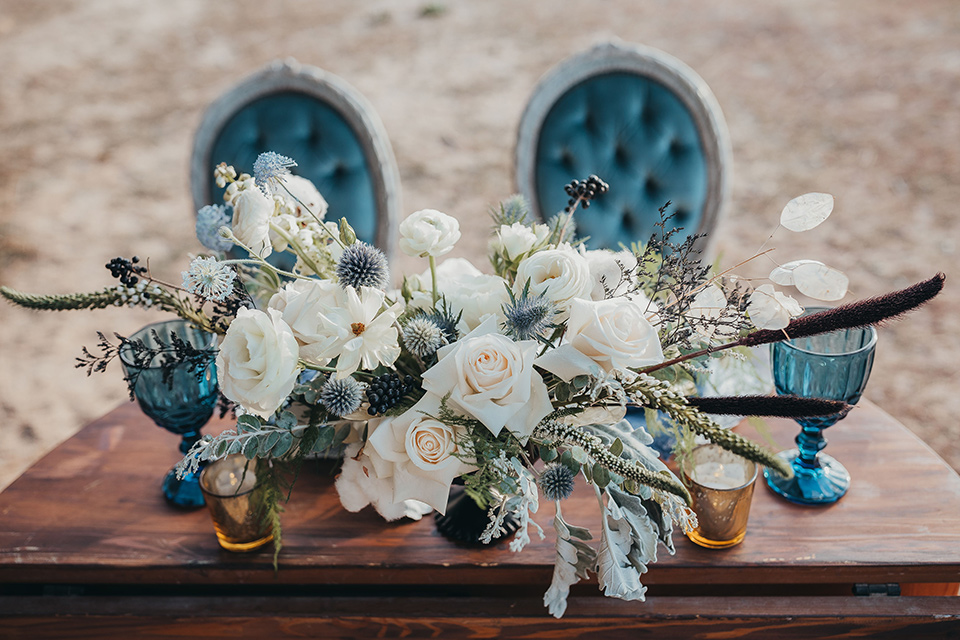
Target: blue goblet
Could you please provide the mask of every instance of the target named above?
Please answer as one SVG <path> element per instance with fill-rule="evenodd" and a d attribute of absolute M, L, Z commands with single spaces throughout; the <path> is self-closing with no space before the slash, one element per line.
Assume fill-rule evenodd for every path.
<path fill-rule="evenodd" d="M 184 320 L 172 320 L 148 325 L 129 338 L 130 342 L 141 342 L 150 352 L 145 356 L 128 344 L 121 348 L 120 359 L 128 380 L 135 381 L 133 392 L 141 408 L 158 426 L 181 436 L 180 452 L 185 455 L 200 438 L 200 430 L 211 417 L 218 398 L 217 376 L 213 353 L 215 335 L 203 331 Z M 199 508 L 206 504 L 199 484 L 199 473 L 189 473 L 180 480 L 172 468 L 162 481 L 162 493 L 169 504 L 182 508 Z M 174 336 L 198 350 L 207 351 L 202 357 L 174 363 Z"/>
<path fill-rule="evenodd" d="M 877 335 L 873 327 L 850 329 L 775 343 L 771 346 L 772 366 L 775 388 L 779 394 L 844 401 L 852 406 L 860 399 L 870 374 L 874 358 Z M 766 469 L 764 473 L 768 486 L 775 492 L 791 502 L 814 505 L 834 503 L 844 495 L 850 485 L 850 474 L 837 459 L 822 452 L 827 443 L 822 431 L 846 416 L 846 411 L 823 417 L 796 419 L 802 429 L 796 438 L 797 448 L 777 454 L 790 463 L 795 477 L 787 479 Z M 804 315 L 824 309 L 810 308 Z"/>

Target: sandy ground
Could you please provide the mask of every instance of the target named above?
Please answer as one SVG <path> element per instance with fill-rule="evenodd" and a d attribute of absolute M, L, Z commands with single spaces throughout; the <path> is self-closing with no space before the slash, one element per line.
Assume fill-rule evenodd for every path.
<path fill-rule="evenodd" d="M 900 419 L 960 470 L 960 373 L 960 281 L 955 266 L 960 238 L 960 13 L 955 2 L 787 1 L 700 3 L 684 0 L 659 1 L 445 2 L 429 4 L 414 0 L 213 3 L 179 0 L 150 3 L 115 0 L 0 0 L 0 282 L 31 291 L 61 293 L 97 289 L 112 282 L 102 265 L 116 255 L 149 257 L 154 273 L 176 280 L 195 244 L 187 170 L 193 133 L 207 104 L 234 83 L 274 59 L 291 56 L 343 76 L 370 99 L 385 123 L 401 167 L 405 213 L 430 206 L 457 216 L 466 232 L 454 255 L 478 258 L 486 246 L 487 207 L 514 191 L 512 156 L 517 122 L 536 79 L 558 60 L 611 37 L 658 47 L 688 63 L 704 77 L 722 105 L 733 139 L 735 172 L 731 205 L 719 232 L 725 265 L 747 258 L 764 242 L 786 200 L 809 191 L 827 191 L 838 199 L 833 219 L 808 235 L 776 234 L 776 259 L 817 258 L 845 270 L 857 297 L 879 294 L 944 270 L 948 287 L 938 300 L 905 321 L 882 329 L 876 364 L 866 395 Z M 128 310 L 41 315 L 0 303 L 0 488 L 6 485 L 42 454 L 126 398 L 119 371 L 89 379 L 71 366 L 82 345 L 94 345 L 96 329 L 129 334 L 155 316 Z M 422 268 L 403 259 L 399 269 Z"/>

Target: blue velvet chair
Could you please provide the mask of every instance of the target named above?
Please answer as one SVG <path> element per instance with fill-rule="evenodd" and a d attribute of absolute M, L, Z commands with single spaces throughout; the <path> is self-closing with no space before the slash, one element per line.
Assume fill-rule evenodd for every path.
<path fill-rule="evenodd" d="M 518 190 L 530 200 L 533 211 L 544 220 L 566 207 L 565 183 L 596 174 L 611 186 L 609 191 L 576 215 L 578 235 L 590 237 L 589 248 L 617 248 L 635 241 L 646 242 L 655 231 L 659 208 L 669 200 L 674 217 L 670 225 L 683 228 L 679 239 L 695 232 L 709 233 L 719 221 L 728 192 L 731 155 L 729 136 L 719 105 L 707 85 L 694 71 L 680 61 L 654 48 L 607 42 L 561 62 L 540 79 L 521 118 L 516 151 L 516 177 Z M 708 235 L 698 246 L 706 255 L 710 240 Z"/>
<path fill-rule="evenodd" d="M 289 60 L 277 61 L 233 87 L 209 106 L 195 135 L 191 167 L 191 184 L 195 208 L 222 201 L 223 189 L 217 187 L 213 179 L 213 170 L 221 161 L 231 164 L 240 172 L 252 173 L 253 164 L 260 152 L 271 151 L 293 158 L 298 164 L 292 171 L 312 181 L 330 205 L 327 220 L 348 219 L 360 239 L 380 248 L 390 258 L 394 250 L 400 205 L 400 180 L 395 158 L 383 125 L 369 102 L 358 92 L 341 79 L 320 69 Z"/>

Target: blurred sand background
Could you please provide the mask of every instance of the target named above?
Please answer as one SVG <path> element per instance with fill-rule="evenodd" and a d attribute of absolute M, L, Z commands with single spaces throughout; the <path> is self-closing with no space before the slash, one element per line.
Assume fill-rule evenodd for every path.
<path fill-rule="evenodd" d="M 113 282 L 102 265 L 115 255 L 149 257 L 154 274 L 175 282 L 196 249 L 188 168 L 193 133 L 206 106 L 230 86 L 276 58 L 293 57 L 336 73 L 366 95 L 380 114 L 394 146 L 402 177 L 404 214 L 430 206 L 459 217 L 465 236 L 452 255 L 480 259 L 487 241 L 489 207 L 514 191 L 512 154 L 519 118 L 536 80 L 557 61 L 611 37 L 658 47 L 691 65 L 713 89 L 724 111 L 733 141 L 734 175 L 731 203 L 718 234 L 724 264 L 731 265 L 753 254 L 774 228 L 781 208 L 790 198 L 814 190 L 836 195 L 834 217 L 815 231 L 799 235 L 780 230 L 772 242 L 778 262 L 804 257 L 822 260 L 845 271 L 851 278 L 852 298 L 876 295 L 943 271 L 948 274 L 946 291 L 924 310 L 881 330 L 877 359 L 866 395 L 905 423 L 960 470 L 960 275 L 955 268 L 960 240 L 960 12 L 952 0 L 903 2 L 758 0 L 703 3 L 683 0 L 425 2 L 421 0 L 233 2 L 86 0 L 0 0 L 0 282 L 33 292 L 56 293 L 96 290 Z M 81 426 L 126 400 L 119 369 L 89 379 L 72 365 L 82 345 L 94 346 L 96 329 L 128 335 L 157 316 L 127 309 L 63 314 L 29 312 L 4 303 L 0 311 L 0 489 Z M 394 264 L 396 270 L 423 269 L 405 257 Z M 770 265 L 764 262 L 745 272 L 765 275 Z"/>

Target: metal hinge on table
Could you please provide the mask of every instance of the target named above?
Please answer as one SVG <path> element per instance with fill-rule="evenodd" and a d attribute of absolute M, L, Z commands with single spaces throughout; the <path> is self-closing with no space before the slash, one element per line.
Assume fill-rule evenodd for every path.
<path fill-rule="evenodd" d="M 857 596 L 901 596 L 901 591 L 899 583 L 873 584 L 860 583 L 853 585 L 853 594 Z"/>

